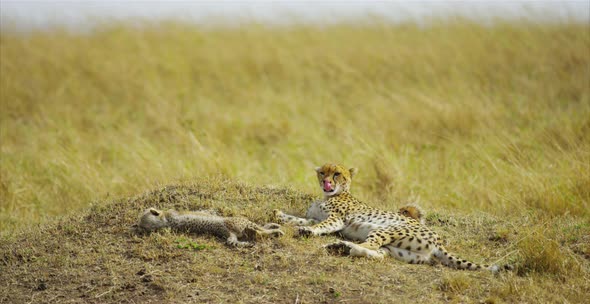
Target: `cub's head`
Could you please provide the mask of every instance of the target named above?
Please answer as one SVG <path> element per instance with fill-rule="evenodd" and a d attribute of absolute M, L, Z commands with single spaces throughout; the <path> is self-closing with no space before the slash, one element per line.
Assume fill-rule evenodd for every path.
<path fill-rule="evenodd" d="M 316 169 L 317 177 L 321 188 L 323 192 L 326 197 L 337 195 L 343 192 L 348 192 L 352 181 L 352 177 L 356 174 L 357 170 L 356 168 L 352 168 L 348 169 L 340 165 L 330 164 L 326 164 Z"/>
<path fill-rule="evenodd" d="M 423 209 L 419 206 L 415 204 L 410 204 L 400 208 L 398 211 L 399 214 L 416 220 L 422 224 L 425 224 L 424 213 Z"/>
<path fill-rule="evenodd" d="M 164 212 L 160 210 L 154 208 L 150 208 L 144 211 L 141 217 L 138 225 L 142 230 L 150 232 L 160 228 L 167 227 L 168 225 L 168 221 L 164 216 Z"/>

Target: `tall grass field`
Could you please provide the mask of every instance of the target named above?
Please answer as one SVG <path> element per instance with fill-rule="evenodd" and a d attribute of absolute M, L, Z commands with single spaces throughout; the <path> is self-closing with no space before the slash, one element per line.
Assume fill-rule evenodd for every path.
<path fill-rule="evenodd" d="M 461 21 L 435 21 L 425 26 L 371 22 L 320 26 L 296 25 L 275 27 L 253 24 L 236 27 L 203 27 L 171 22 L 137 26 L 123 24 L 102 26 L 86 34 L 56 29 L 26 34 L 4 29 L 0 35 L 0 231 L 7 255 L 25 233 L 38 233 L 56 221 L 103 208 L 119 198 L 130 197 L 174 183 L 218 186 L 222 184 L 279 189 L 320 197 L 313 168 L 329 161 L 360 169 L 351 189 L 353 194 L 370 205 L 390 210 L 416 200 L 426 211 L 430 226 L 448 237 L 454 251 L 474 257 L 517 263 L 517 271 L 497 277 L 437 268 L 439 282 L 413 280 L 411 272 L 430 273 L 430 266 L 404 265 L 390 258 L 385 264 L 334 256 L 319 260 L 353 271 L 373 270 L 374 280 L 403 271 L 410 298 L 432 301 L 550 302 L 582 303 L 590 292 L 590 31 L 588 24 L 569 22 L 544 24 L 516 21 L 484 25 Z M 286 282 L 280 271 L 293 269 L 268 267 L 247 282 L 268 287 L 269 298 L 250 298 L 252 292 L 237 291 L 238 299 L 221 293 L 208 300 L 284 303 L 334 301 L 388 303 L 392 292 L 375 288 L 372 299 L 355 295 L 354 287 L 305 294 L 306 287 L 345 286 L 346 274 L 319 267 L 319 274 L 286 285 L 286 293 L 273 294 L 272 281 Z M 259 222 L 269 220 L 272 207 L 303 212 L 308 202 L 275 201 L 265 197 L 249 210 L 233 204 L 215 206 L 232 214 L 248 216 Z M 287 260 L 290 249 L 305 256 L 307 247 L 317 251 L 328 240 L 316 239 L 302 244 L 287 233 L 277 256 Z M 96 302 L 125 300 L 108 287 L 89 292 Z M 153 299 L 177 301 L 185 288 L 171 289 L 162 277 L 164 293 Z M 179 236 L 150 236 L 149 241 L 161 244 Z M 202 271 L 220 268 L 210 256 Z M 232 250 L 219 246 L 208 255 L 219 251 L 233 257 Z M 29 286 L 6 285 L 8 292 Z M 380 273 L 380 267 L 391 267 L 395 272 Z M 251 275 L 247 268 L 237 282 Z M 5 255 L 5 266 L 13 261 Z M 271 241 L 262 248 L 274 248 Z"/>

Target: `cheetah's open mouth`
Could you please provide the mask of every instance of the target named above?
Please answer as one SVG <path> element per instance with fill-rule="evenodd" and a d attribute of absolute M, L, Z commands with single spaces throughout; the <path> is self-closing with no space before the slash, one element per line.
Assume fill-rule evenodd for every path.
<path fill-rule="evenodd" d="M 335 191 L 335 189 L 332 185 L 331 182 L 326 180 L 326 181 L 323 182 L 323 191 L 327 193 L 331 193 Z"/>
<path fill-rule="evenodd" d="M 328 181 L 324 181 L 322 189 L 323 189 L 325 195 L 331 195 L 335 193 L 338 189 L 338 185 L 334 186 Z"/>

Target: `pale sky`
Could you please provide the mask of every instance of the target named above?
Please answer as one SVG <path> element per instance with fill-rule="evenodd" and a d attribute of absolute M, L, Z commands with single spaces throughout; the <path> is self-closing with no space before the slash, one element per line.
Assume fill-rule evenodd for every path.
<path fill-rule="evenodd" d="M 580 21 L 590 22 L 590 0 L 566 1 L 480 1 L 369 1 L 298 1 L 290 0 L 266 1 L 246 0 L 236 1 L 220 0 L 216 1 L 160 0 L 125 0 L 121 1 L 105 0 L 58 0 L 0 0 L 0 14 L 2 27 L 8 23 L 15 24 L 22 28 L 45 28 L 51 25 L 64 25 L 74 28 L 92 26 L 95 22 L 107 19 L 128 20 L 140 19 L 147 20 L 173 19 L 206 24 L 211 22 L 232 23 L 248 20 L 273 24 L 282 24 L 294 21 L 310 23 L 328 23 L 376 15 L 392 22 L 412 21 L 423 22 L 433 16 L 444 17 L 457 15 L 485 22 L 499 17 L 505 19 L 525 17 L 545 21 L 573 19 Z"/>

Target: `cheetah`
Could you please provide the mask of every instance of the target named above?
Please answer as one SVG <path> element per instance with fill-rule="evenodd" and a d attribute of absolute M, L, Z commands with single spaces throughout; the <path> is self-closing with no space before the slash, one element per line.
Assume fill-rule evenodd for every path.
<path fill-rule="evenodd" d="M 351 256 L 381 259 L 388 255 L 405 262 L 412 264 L 434 264 L 438 262 L 452 268 L 472 270 L 486 269 L 495 273 L 499 271 L 499 267 L 495 265 L 480 265 L 457 257 L 451 254 L 443 247 L 441 238 L 418 220 L 398 213 L 381 210 L 365 205 L 350 194 L 350 189 L 352 178 L 357 172 L 356 168 L 347 169 L 340 165 L 326 164 L 316 169 L 317 178 L 324 195 L 324 201 L 314 202 L 308 211 L 305 219 L 286 214 L 278 210 L 274 210 L 275 218 L 284 223 L 295 223 L 298 227 L 299 236 L 323 235 L 340 232 L 346 240 L 327 245 L 325 248 L 330 251 L 342 252 Z M 357 244 L 347 240 L 362 242 Z"/>
<path fill-rule="evenodd" d="M 169 227 L 177 231 L 183 231 L 201 234 L 210 234 L 225 239 L 227 244 L 232 247 L 248 247 L 253 245 L 250 241 L 254 240 L 259 236 L 263 236 L 278 237 L 284 234 L 280 229 L 280 225 L 273 223 L 269 223 L 262 227 L 242 217 L 222 217 L 208 211 L 191 211 L 179 212 L 171 209 L 167 211 L 163 211 L 153 208 L 148 208 L 142 215 L 139 221 L 138 227 L 143 231 L 150 232 L 165 227 Z M 247 241 L 238 241 L 243 238 L 249 240 Z"/>
<path fill-rule="evenodd" d="M 301 226 L 307 226 L 314 225 L 324 220 L 328 217 L 326 213 L 322 211 L 320 207 L 323 202 L 317 201 L 318 202 L 313 202 L 307 210 L 305 218 L 299 218 L 295 216 L 289 215 L 282 213 L 277 214 L 281 221 L 285 223 L 295 224 Z M 397 213 L 403 216 L 409 217 L 414 219 L 418 221 L 423 225 L 425 224 L 424 213 L 423 209 L 419 206 L 415 204 L 409 204 L 402 207 L 400 207 Z"/>
<path fill-rule="evenodd" d="M 400 208 L 397 213 L 404 216 L 411 218 L 412 218 L 417 221 L 422 225 L 425 225 L 424 213 L 423 209 L 419 206 L 415 204 L 410 204 Z"/>

